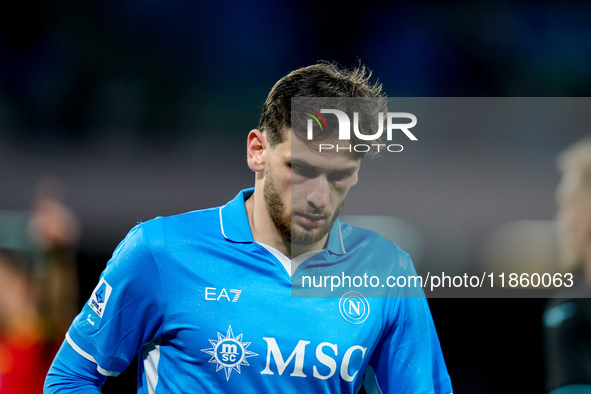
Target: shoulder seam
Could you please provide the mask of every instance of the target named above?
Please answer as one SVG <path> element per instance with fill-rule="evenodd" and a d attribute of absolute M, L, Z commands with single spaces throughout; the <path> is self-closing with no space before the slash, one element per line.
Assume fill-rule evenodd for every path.
<path fill-rule="evenodd" d="M 163 312 L 162 317 L 162 324 L 160 330 L 161 335 L 164 331 L 164 327 L 166 327 L 166 319 L 167 315 L 166 311 L 166 307 L 168 304 L 166 301 L 167 296 L 164 288 L 161 270 L 156 258 L 155 258 L 151 244 L 151 243 L 146 233 L 143 223 L 138 224 L 142 230 L 142 236 L 147 246 L 158 274 L 161 290 L 164 299 L 161 303 Z"/>

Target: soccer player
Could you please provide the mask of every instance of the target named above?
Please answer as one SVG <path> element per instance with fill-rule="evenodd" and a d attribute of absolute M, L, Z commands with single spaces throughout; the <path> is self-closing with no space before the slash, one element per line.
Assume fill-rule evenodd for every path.
<path fill-rule="evenodd" d="M 560 252 L 560 259 L 563 267 L 581 277 L 581 283 L 569 291 L 562 293 L 548 304 L 543 318 L 546 347 L 547 389 L 552 394 L 564 394 L 591 393 L 591 225 L 591 139 L 587 138 L 573 145 L 559 156 L 558 164 L 563 175 L 557 191 L 558 213 L 557 217 Z"/>
<path fill-rule="evenodd" d="M 292 298 L 292 275 L 302 270 L 316 272 L 341 266 L 383 265 L 401 276 L 416 273 L 408 254 L 375 233 L 341 223 L 337 217 L 351 188 L 357 183 L 361 155 L 347 149 L 321 153 L 291 128 L 291 98 L 296 97 L 382 97 L 381 86 L 371 83 L 364 67 L 346 70 L 324 62 L 294 71 L 276 83 L 265 102 L 258 129 L 250 132 L 247 139 L 247 162 L 255 174 L 255 188 L 240 191 L 233 200 L 220 207 L 152 220 L 136 226 L 116 249 L 87 304 L 72 325 L 46 379 L 45 393 L 96 393 L 108 376 L 115 376 L 127 368 L 136 353 L 139 359 L 138 393 L 230 393 L 239 392 L 300 393 L 356 393 L 363 384 L 368 393 L 450 393 L 452 389 L 426 298 L 420 297 L 399 297 L 367 298 L 361 289 L 331 298 Z"/>

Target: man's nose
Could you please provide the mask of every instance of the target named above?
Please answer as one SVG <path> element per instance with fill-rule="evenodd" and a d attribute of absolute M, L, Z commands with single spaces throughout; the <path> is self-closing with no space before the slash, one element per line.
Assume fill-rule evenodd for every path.
<path fill-rule="evenodd" d="M 307 201 L 309 205 L 317 209 L 324 209 L 329 202 L 329 192 L 330 186 L 328 181 L 325 175 L 320 175 L 313 179 L 310 185 L 310 191 L 307 196 Z"/>

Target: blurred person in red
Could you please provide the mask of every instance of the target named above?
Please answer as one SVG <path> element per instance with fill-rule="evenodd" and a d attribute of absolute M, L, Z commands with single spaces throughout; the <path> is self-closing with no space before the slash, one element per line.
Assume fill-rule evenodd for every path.
<path fill-rule="evenodd" d="M 56 179 L 47 178 L 41 182 L 32 211 L 0 211 L 0 394 L 41 393 L 45 375 L 67 328 L 77 309 L 78 291 L 75 261 L 75 248 L 78 240 L 79 228 L 76 217 L 60 200 Z"/>
<path fill-rule="evenodd" d="M 567 292 L 556 294 L 556 298 L 549 302 L 543 317 L 544 326 L 548 392 L 552 394 L 572 394 L 591 393 L 591 207 L 591 138 L 587 138 L 570 147 L 559 156 L 558 163 L 562 176 L 556 195 L 558 206 L 557 220 L 560 261 L 563 269 L 574 273 L 580 283 Z"/>
<path fill-rule="evenodd" d="M 32 273 L 32 260 L 25 252 L 14 249 L 2 248 L 0 252 L 0 393 L 31 393 L 40 392 L 43 384 L 42 373 L 49 366 L 47 358 L 49 352 L 45 338 L 44 326 L 38 308 L 38 287 Z"/>
<path fill-rule="evenodd" d="M 71 322 L 79 310 L 78 299 L 79 291 L 76 264 L 76 253 L 80 232 L 80 227 L 77 216 L 64 203 L 65 188 L 60 179 L 51 175 L 44 178 L 39 184 L 32 210 L 32 214 L 28 224 L 28 232 L 37 249 L 41 251 L 42 279 L 42 291 L 43 297 L 40 304 L 40 309 L 44 318 L 48 335 L 60 344 Z"/>

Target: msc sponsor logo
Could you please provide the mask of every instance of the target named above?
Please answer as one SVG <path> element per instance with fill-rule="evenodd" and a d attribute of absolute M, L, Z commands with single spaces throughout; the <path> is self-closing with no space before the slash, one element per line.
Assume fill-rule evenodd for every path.
<path fill-rule="evenodd" d="M 352 383 L 358 373 L 362 362 L 366 355 L 367 347 L 356 345 L 345 348 L 344 352 L 336 343 L 322 342 L 315 347 L 314 354 L 315 358 L 305 357 L 311 342 L 307 340 L 299 340 L 294 348 L 280 348 L 276 338 L 270 337 L 263 337 L 267 347 L 265 366 L 260 375 L 285 375 L 304 378 L 310 377 L 325 380 L 335 376 Z M 230 325 L 225 336 L 218 332 L 218 340 L 209 340 L 212 347 L 200 350 L 212 356 L 208 362 L 216 365 L 216 373 L 224 368 L 227 382 L 233 370 L 241 373 L 241 366 L 250 366 L 247 357 L 259 356 L 248 349 L 252 342 L 244 342 L 242 338 L 243 334 L 235 336 Z M 306 361 L 312 365 L 305 365 Z"/>
<path fill-rule="evenodd" d="M 366 298 L 361 294 L 352 290 L 342 296 L 339 302 L 339 309 L 342 316 L 346 321 L 352 324 L 361 324 L 366 320 L 370 312 L 370 305 Z"/>
<path fill-rule="evenodd" d="M 358 368 L 361 364 L 361 361 L 365 356 L 367 348 L 362 346 L 355 345 L 350 347 L 344 352 L 343 357 L 339 366 L 336 358 L 332 358 L 339 355 L 338 345 L 327 342 L 322 342 L 317 346 L 315 351 L 316 361 L 312 367 L 312 377 L 324 380 L 330 378 L 338 372 L 341 378 L 348 382 L 352 382 L 359 371 Z M 276 371 L 279 376 L 283 374 L 293 359 L 294 361 L 293 371 L 288 375 L 296 377 L 307 377 L 304 366 L 306 347 L 311 341 L 300 340 L 287 359 L 285 359 L 277 343 L 275 338 L 266 337 L 262 338 L 267 342 L 267 356 L 265 369 L 260 373 L 266 375 L 274 375 Z M 350 366 L 352 358 L 356 357 L 355 367 Z"/>
<path fill-rule="evenodd" d="M 259 355 L 246 349 L 250 346 L 250 342 L 242 342 L 242 333 L 235 338 L 232 329 L 229 325 L 226 336 L 218 332 L 218 340 L 208 340 L 213 348 L 202 349 L 202 351 L 212 356 L 208 363 L 216 363 L 216 373 L 222 369 L 225 370 L 226 379 L 229 380 L 232 370 L 241 373 L 241 366 L 250 366 L 246 358 Z"/>

